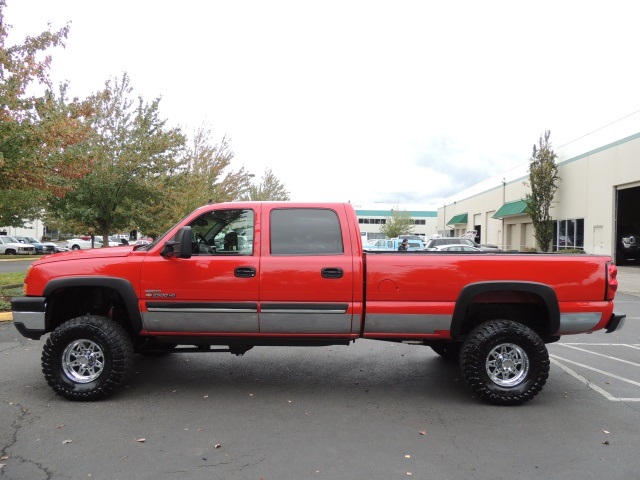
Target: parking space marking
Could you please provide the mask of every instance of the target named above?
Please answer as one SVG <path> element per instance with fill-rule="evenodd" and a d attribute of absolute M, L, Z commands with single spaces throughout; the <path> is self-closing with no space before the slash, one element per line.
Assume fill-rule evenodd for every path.
<path fill-rule="evenodd" d="M 576 362 L 554 355 L 550 355 L 551 363 L 557 366 L 566 373 L 572 376 L 609 400 L 617 402 L 640 402 L 640 398 L 619 398 L 614 396 L 602 388 L 566 366 L 559 362 L 559 360 L 579 366 L 588 370 L 594 371 L 603 375 L 623 381 L 640 387 L 640 383 L 632 380 L 621 377 L 611 373 L 607 372 Z"/>
<path fill-rule="evenodd" d="M 616 361 L 628 364 L 635 366 L 640 367 L 640 364 L 626 360 L 611 356 L 592 351 L 575 346 L 577 344 L 558 344 L 566 347 L 594 355 L 602 357 Z"/>

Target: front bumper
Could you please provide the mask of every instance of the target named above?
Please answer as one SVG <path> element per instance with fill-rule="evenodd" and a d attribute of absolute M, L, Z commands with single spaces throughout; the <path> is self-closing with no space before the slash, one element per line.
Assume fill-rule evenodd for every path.
<path fill-rule="evenodd" d="M 46 322 L 45 318 L 46 308 L 46 299 L 43 297 L 14 297 L 11 302 L 13 321 L 16 328 L 23 336 L 32 339 L 39 339 L 46 331 Z"/>
<path fill-rule="evenodd" d="M 610 319 L 606 326 L 606 333 L 611 333 L 620 330 L 623 326 L 625 322 L 626 315 L 622 314 L 612 314 Z"/>

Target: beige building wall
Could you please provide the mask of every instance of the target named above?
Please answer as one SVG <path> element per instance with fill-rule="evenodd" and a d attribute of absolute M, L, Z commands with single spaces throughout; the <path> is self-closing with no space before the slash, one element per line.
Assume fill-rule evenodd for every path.
<path fill-rule="evenodd" d="M 552 209 L 553 220 L 567 220 L 584 219 L 584 250 L 589 253 L 614 255 L 616 244 L 616 206 L 617 190 L 640 186 L 640 133 L 639 133 L 571 158 L 563 158 L 562 151 L 556 150 L 559 175 L 561 179 L 555 198 L 556 202 Z M 491 218 L 505 203 L 523 200 L 530 188 L 524 184 L 528 181 L 528 163 L 521 175 L 509 180 L 495 180 L 483 190 L 468 196 L 463 192 L 438 209 L 438 230 L 459 235 L 480 225 L 481 229 L 480 243 L 495 243 L 505 250 L 519 250 L 536 247 L 531 220 L 527 214 L 516 215 L 499 219 Z M 446 225 L 453 217 L 464 213 L 468 213 L 468 223 L 464 225 Z"/>

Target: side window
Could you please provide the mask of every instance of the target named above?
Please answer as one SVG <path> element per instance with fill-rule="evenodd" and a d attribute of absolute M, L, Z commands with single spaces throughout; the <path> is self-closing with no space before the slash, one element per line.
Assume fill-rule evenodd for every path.
<path fill-rule="evenodd" d="M 229 209 L 206 212 L 190 223 L 193 234 L 192 249 L 193 255 L 253 255 L 254 212 L 250 210 L 238 209 Z"/>
<path fill-rule="evenodd" d="M 340 225 L 336 212 L 326 209 L 300 208 L 289 208 L 285 209 L 276 209 L 271 212 L 270 227 L 271 254 L 291 255 L 342 254 L 344 250 Z"/>

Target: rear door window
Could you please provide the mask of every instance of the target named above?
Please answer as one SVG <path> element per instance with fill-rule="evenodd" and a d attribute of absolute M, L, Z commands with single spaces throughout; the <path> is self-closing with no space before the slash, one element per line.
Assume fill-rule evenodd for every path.
<path fill-rule="evenodd" d="M 344 250 L 339 219 L 335 211 L 327 209 L 299 208 L 289 208 L 285 209 L 276 209 L 271 212 L 270 223 L 270 232 L 271 254 L 278 255 L 313 255 L 342 254 Z"/>

